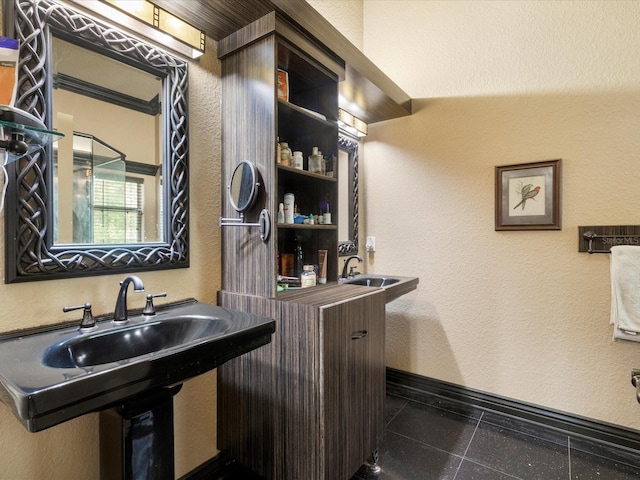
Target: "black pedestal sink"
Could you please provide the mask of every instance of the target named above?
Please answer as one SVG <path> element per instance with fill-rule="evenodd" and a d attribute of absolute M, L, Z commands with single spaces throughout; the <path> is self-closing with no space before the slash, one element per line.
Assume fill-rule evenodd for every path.
<path fill-rule="evenodd" d="M 127 324 L 118 324 L 107 319 L 99 320 L 94 328 L 79 330 L 77 326 L 50 327 L 0 335 L 0 398 L 29 431 L 36 432 L 90 412 L 111 410 L 125 422 L 122 432 L 123 455 L 121 469 L 123 479 L 143 478 L 150 479 L 173 478 L 173 417 L 172 398 L 185 380 L 209 371 L 229 360 L 270 342 L 276 323 L 271 319 L 226 309 L 192 300 L 158 308 L 156 316 L 130 315 Z"/>

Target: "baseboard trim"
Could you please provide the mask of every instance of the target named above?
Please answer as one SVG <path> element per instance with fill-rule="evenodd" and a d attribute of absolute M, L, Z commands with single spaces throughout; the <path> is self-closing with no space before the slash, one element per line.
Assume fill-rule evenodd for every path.
<path fill-rule="evenodd" d="M 640 432 L 635 430 L 530 404 L 483 392 L 455 384 L 387 367 L 387 392 L 410 397 L 421 392 L 442 397 L 446 399 L 475 406 L 539 424 L 553 429 L 586 439 L 612 444 L 619 447 L 640 451 Z"/>
<path fill-rule="evenodd" d="M 472 389 L 455 384 L 388 367 L 386 371 L 386 384 L 388 393 L 402 396 L 420 401 L 420 394 L 433 395 L 466 405 L 471 405 L 541 425 L 574 436 L 640 452 L 640 435 L 639 431 L 522 402 Z M 222 480 L 238 467 L 237 462 L 220 453 L 195 469 L 183 476 L 178 480 Z"/>

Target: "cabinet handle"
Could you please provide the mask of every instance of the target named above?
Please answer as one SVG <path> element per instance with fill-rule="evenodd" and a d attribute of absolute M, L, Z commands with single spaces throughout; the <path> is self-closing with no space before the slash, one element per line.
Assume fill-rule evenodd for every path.
<path fill-rule="evenodd" d="M 361 331 L 356 331 L 351 334 L 351 338 L 352 340 L 356 340 L 361 339 L 367 336 L 368 332 L 367 330 L 359 330 Z"/>

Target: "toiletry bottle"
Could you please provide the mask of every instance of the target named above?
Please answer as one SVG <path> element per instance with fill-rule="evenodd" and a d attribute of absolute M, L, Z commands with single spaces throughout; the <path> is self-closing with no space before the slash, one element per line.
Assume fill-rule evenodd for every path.
<path fill-rule="evenodd" d="M 302 273 L 303 269 L 303 253 L 302 246 L 296 238 L 295 256 L 294 261 L 295 276 L 300 277 Z"/>
<path fill-rule="evenodd" d="M 316 286 L 316 276 L 313 265 L 306 265 L 303 267 L 303 271 L 300 277 L 301 281 L 301 288 L 304 288 Z"/>
<path fill-rule="evenodd" d="M 282 203 L 279 203 L 279 208 L 277 218 L 277 223 L 285 223 L 285 218 L 284 203 L 280 202 Z"/>
<path fill-rule="evenodd" d="M 301 151 L 294 151 L 293 154 L 293 160 L 292 165 L 294 168 L 302 170 L 303 168 L 303 155 Z"/>
<path fill-rule="evenodd" d="M 293 193 L 286 193 L 284 196 L 284 223 L 290 224 L 294 224 L 294 213 L 295 197 Z"/>
<path fill-rule="evenodd" d="M 324 223 L 327 224 L 331 224 L 332 220 L 330 211 L 329 210 L 329 204 L 327 201 L 326 206 L 326 210 L 324 214 Z"/>
<path fill-rule="evenodd" d="M 321 173 L 321 167 L 320 156 L 318 152 L 318 147 L 313 147 L 312 152 L 308 159 L 309 172 L 319 174 Z"/>
<path fill-rule="evenodd" d="M 310 225 L 314 225 L 315 221 L 314 217 L 312 213 L 310 213 L 308 219 L 308 221 Z"/>
<path fill-rule="evenodd" d="M 281 164 L 285 166 L 291 166 L 291 162 L 292 152 L 287 142 L 281 142 Z"/>
<path fill-rule="evenodd" d="M 329 155 L 325 157 L 325 175 L 329 177 L 334 177 L 334 172 L 335 156 L 331 155 L 329 157 Z"/>
<path fill-rule="evenodd" d="M 318 250 L 318 280 L 317 278 L 318 284 L 327 284 L 327 262 L 328 250 Z"/>
<path fill-rule="evenodd" d="M 278 164 L 281 164 L 281 146 L 279 141 L 279 137 L 277 137 L 277 141 L 276 145 L 277 147 L 276 160 Z"/>

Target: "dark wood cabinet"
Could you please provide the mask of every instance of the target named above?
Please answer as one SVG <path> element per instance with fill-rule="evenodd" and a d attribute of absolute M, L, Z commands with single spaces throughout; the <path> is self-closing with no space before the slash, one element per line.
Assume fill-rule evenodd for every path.
<path fill-rule="evenodd" d="M 301 292 L 289 293 L 276 300 L 219 292 L 220 305 L 276 318 L 277 327 L 271 344 L 224 364 L 218 370 L 218 448 L 267 479 L 278 480 L 348 480 L 379 445 L 383 431 L 383 406 L 385 391 L 385 296 L 383 292 L 362 287 L 333 285 L 318 288 L 316 293 Z"/>
<path fill-rule="evenodd" d="M 308 157 L 315 146 L 328 158 L 338 157 L 338 83 L 344 75 L 344 62 L 328 51 L 315 45 L 305 35 L 272 13 L 221 41 L 218 51 L 222 61 L 223 142 L 222 177 L 226 183 L 239 161 L 248 160 L 256 165 L 261 175 L 261 194 L 252 210 L 246 213 L 246 221 L 253 222 L 264 207 L 270 212 L 273 227 L 271 236 L 265 245 L 257 239 L 256 230 L 236 228 L 223 229 L 223 259 L 233 259 L 234 266 L 223 273 L 223 290 L 267 296 L 276 296 L 279 254 L 293 253 L 297 244 L 302 245 L 304 264 L 318 264 L 318 250 L 327 250 L 327 281 L 337 281 L 338 207 L 338 178 L 308 172 Z M 328 225 L 277 224 L 278 205 L 283 202 L 285 193 L 293 193 L 300 213 L 305 215 L 321 213 L 321 205 L 328 204 L 332 214 L 332 223 Z M 277 142 L 288 142 L 292 150 L 302 151 L 305 171 L 280 165 L 277 159 Z M 278 69 L 288 73 L 288 100 L 277 98 Z M 235 216 L 223 189 L 222 217 Z"/>
<path fill-rule="evenodd" d="M 386 294 L 382 290 L 352 285 L 338 285 L 337 178 L 308 172 L 307 158 L 315 145 L 326 155 L 338 157 L 338 83 L 344 76 L 344 62 L 273 12 L 220 41 L 217 47 L 222 66 L 222 180 L 226 183 L 239 161 L 253 161 L 261 175 L 261 191 L 253 208 L 245 213 L 245 221 L 254 223 L 263 207 L 269 210 L 273 221 L 272 236 L 264 243 L 255 230 L 241 227 L 221 229 L 223 276 L 217 303 L 224 307 L 275 318 L 276 330 L 269 345 L 232 360 L 218 369 L 218 448 L 269 480 L 348 480 L 376 449 L 383 433 L 383 405 L 385 390 L 384 343 Z M 318 264 L 317 250 L 328 250 L 327 285 L 277 293 L 278 254 L 293 253 L 297 242 L 302 245 L 305 264 Z M 320 213 L 320 202 L 328 202 L 332 212 L 332 225 L 276 224 L 277 212 L 285 193 L 294 193 L 301 214 Z M 277 139 L 304 153 L 305 171 L 277 164 Z M 277 98 L 278 69 L 288 72 L 289 99 Z M 222 217 L 236 217 L 223 187 Z"/>

